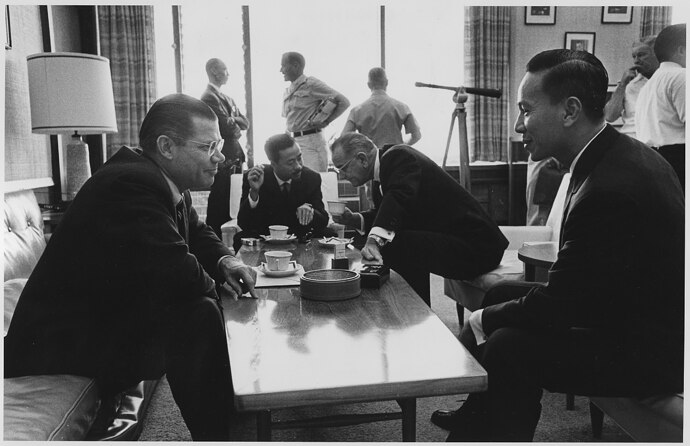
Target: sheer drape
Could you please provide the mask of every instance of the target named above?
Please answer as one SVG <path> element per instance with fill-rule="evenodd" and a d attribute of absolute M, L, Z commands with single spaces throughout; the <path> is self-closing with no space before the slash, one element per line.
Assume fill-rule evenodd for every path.
<path fill-rule="evenodd" d="M 658 34 L 663 28 L 671 24 L 671 7 L 657 6 L 645 6 L 640 8 L 641 9 L 640 32 L 640 37 L 643 38 L 649 36 Z"/>
<path fill-rule="evenodd" d="M 114 94 L 118 133 L 107 135 L 107 156 L 114 154 L 122 145 L 137 146 L 139 127 L 148 109 L 156 98 L 153 6 L 98 6 L 101 54 L 110 60 Z"/>
<path fill-rule="evenodd" d="M 467 104 L 467 125 L 470 156 L 470 161 L 507 161 L 508 139 L 507 125 L 510 70 L 510 46 L 511 18 L 510 7 L 467 7 L 465 17 L 465 86 L 474 87 L 501 89 L 504 95 L 499 99 L 474 95 L 470 95 Z"/>

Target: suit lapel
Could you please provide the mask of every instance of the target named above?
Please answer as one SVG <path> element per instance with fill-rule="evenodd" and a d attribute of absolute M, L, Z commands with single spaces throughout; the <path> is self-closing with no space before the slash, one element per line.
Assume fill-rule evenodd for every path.
<path fill-rule="evenodd" d="M 569 214 L 572 197 L 576 195 L 592 171 L 608 151 L 612 148 L 615 141 L 621 134 L 612 127 L 608 123 L 605 128 L 591 143 L 582 154 L 575 167 L 572 174 L 566 195 L 561 228 L 559 239 L 559 248 L 563 243 L 563 231 Z"/>

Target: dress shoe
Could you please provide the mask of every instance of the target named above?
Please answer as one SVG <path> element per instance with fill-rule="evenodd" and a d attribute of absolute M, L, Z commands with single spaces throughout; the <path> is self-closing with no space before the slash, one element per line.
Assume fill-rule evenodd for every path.
<path fill-rule="evenodd" d="M 453 410 L 437 410 L 432 413 L 431 420 L 432 423 L 441 428 L 447 430 L 451 430 L 456 423 L 457 411 Z"/>

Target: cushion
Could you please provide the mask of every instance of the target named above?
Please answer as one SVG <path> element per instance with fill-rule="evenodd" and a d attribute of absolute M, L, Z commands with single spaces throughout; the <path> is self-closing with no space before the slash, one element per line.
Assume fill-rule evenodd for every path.
<path fill-rule="evenodd" d="M 9 280 L 4 283 L 4 336 L 6 336 L 9 328 L 12 317 L 22 291 L 28 279 L 24 278 L 16 279 Z"/>
<path fill-rule="evenodd" d="M 22 440 L 43 441 L 49 440 L 62 441 L 84 439 L 95 419 L 99 404 L 98 390 L 94 379 L 70 375 L 40 375 L 4 379 L 4 441 Z"/>

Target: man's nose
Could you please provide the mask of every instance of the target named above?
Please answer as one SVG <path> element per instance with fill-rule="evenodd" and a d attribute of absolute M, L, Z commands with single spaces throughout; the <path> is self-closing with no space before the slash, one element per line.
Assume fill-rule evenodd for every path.
<path fill-rule="evenodd" d="M 214 154 L 212 156 L 212 160 L 214 157 L 217 161 L 217 163 L 222 163 L 225 159 L 225 157 L 220 150 L 214 150 Z"/>
<path fill-rule="evenodd" d="M 515 132 L 520 133 L 524 133 L 524 123 L 521 115 L 519 115 L 516 120 L 514 126 L 514 128 Z"/>

